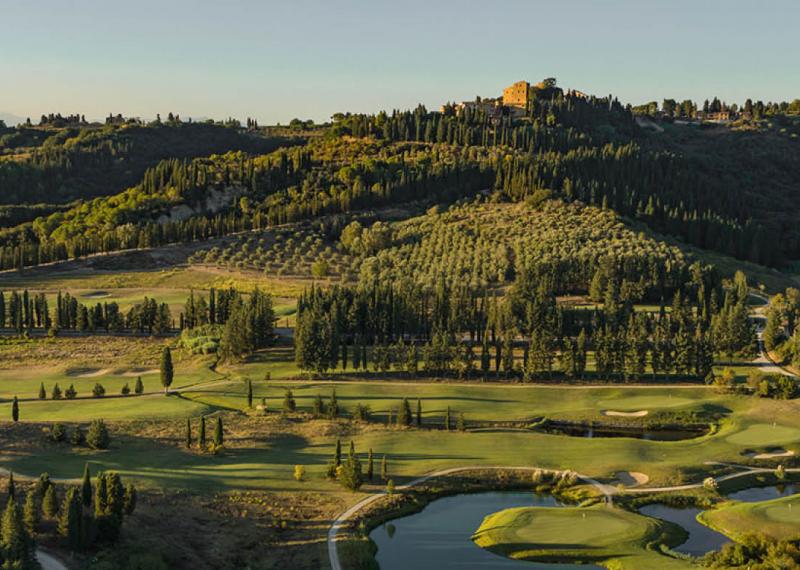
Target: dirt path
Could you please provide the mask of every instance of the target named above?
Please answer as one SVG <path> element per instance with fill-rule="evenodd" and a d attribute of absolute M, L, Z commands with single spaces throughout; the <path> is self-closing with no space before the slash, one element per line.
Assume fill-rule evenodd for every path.
<path fill-rule="evenodd" d="M 43 570 L 68 570 L 68 567 L 56 557 L 38 548 L 35 553 L 36 558 Z"/>

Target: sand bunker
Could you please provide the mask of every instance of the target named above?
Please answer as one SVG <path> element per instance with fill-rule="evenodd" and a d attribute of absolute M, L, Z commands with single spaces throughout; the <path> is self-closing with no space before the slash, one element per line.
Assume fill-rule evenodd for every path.
<path fill-rule="evenodd" d="M 110 374 L 113 370 L 105 368 L 107 369 L 75 369 L 67 371 L 66 375 L 71 377 L 82 378 L 89 378 L 102 376 Z"/>
<path fill-rule="evenodd" d="M 126 377 L 135 377 L 157 374 L 161 373 L 159 369 L 150 369 L 146 370 L 142 369 L 142 370 L 133 369 L 122 373 L 121 376 Z"/>
<path fill-rule="evenodd" d="M 96 291 L 85 293 L 81 295 L 83 298 L 90 299 L 97 299 L 106 298 L 110 297 L 110 293 L 103 291 Z"/>
<path fill-rule="evenodd" d="M 620 471 L 615 473 L 615 477 L 620 483 L 626 487 L 637 487 L 646 484 L 649 480 L 649 476 L 640 472 Z"/>
<path fill-rule="evenodd" d="M 643 417 L 649 414 L 649 410 L 642 410 L 633 412 L 629 412 L 610 410 L 606 410 L 602 412 L 606 416 L 629 417 Z"/>
<path fill-rule="evenodd" d="M 795 455 L 795 451 L 785 450 L 778 450 L 773 452 L 753 453 L 748 454 L 748 456 L 754 459 L 769 459 L 786 457 L 790 457 Z"/>

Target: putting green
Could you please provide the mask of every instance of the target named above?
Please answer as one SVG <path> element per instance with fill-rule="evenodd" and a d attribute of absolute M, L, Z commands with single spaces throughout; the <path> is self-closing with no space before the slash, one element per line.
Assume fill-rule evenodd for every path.
<path fill-rule="evenodd" d="M 752 425 L 743 430 L 728 437 L 727 441 L 739 445 L 756 446 L 779 445 L 795 442 L 800 440 L 800 429 L 776 424 L 771 424 L 762 423 Z"/>
<path fill-rule="evenodd" d="M 800 495 L 793 495 L 763 502 L 751 503 L 730 503 L 717 509 L 702 512 L 700 518 L 701 522 L 733 538 L 737 538 L 755 531 L 771 536 L 779 540 L 800 541 Z"/>
<path fill-rule="evenodd" d="M 615 398 L 602 400 L 596 403 L 600 409 L 607 409 L 625 411 L 633 411 L 648 410 L 652 412 L 653 409 L 677 407 L 689 405 L 696 402 L 687 398 L 666 396 L 662 394 L 655 395 L 649 395 Z"/>
<path fill-rule="evenodd" d="M 527 507 L 509 509 L 487 516 L 472 538 L 476 544 L 497 554 L 515 559 L 544 562 L 612 562 L 613 568 L 689 568 L 688 563 L 666 557 L 646 548 L 649 543 L 660 542 L 674 545 L 681 540 L 675 529 L 657 520 L 619 509 L 599 505 L 589 508 L 569 507 L 565 508 Z"/>

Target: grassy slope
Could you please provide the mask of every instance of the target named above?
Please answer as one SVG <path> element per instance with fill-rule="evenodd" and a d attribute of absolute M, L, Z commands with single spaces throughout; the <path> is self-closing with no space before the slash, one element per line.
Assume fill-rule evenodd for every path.
<path fill-rule="evenodd" d="M 348 414 L 357 403 L 369 403 L 378 422 L 404 397 L 421 398 L 425 420 L 440 423 L 446 408 L 465 413 L 467 420 L 515 420 L 542 415 L 601 420 L 604 409 L 687 410 L 710 404 L 732 411 L 717 434 L 679 442 L 662 442 L 623 438 L 588 439 L 531 432 L 492 432 L 444 433 L 439 430 L 409 430 L 385 429 L 379 424 L 353 430 L 340 437 L 354 440 L 360 453 L 372 448 L 378 457 L 388 455 L 391 473 L 399 481 L 435 469 L 472 464 L 536 465 L 555 468 L 572 468 L 590 475 L 611 477 L 615 471 L 632 470 L 648 473 L 654 483 L 697 481 L 706 473 L 705 460 L 740 461 L 742 450 L 780 444 L 790 449 L 800 446 L 800 403 L 721 394 L 704 387 L 645 388 L 641 387 L 569 388 L 534 386 L 494 386 L 482 384 L 438 384 L 294 382 L 275 381 L 267 383 L 254 377 L 255 399 L 266 397 L 270 409 L 280 409 L 285 389 L 290 386 L 301 409 L 309 410 L 317 393 L 327 398 L 335 385 L 341 409 Z M 162 441 L 135 438 L 137 453 L 132 454 L 127 444 L 109 452 L 96 454 L 97 462 L 156 482 L 165 478 L 192 487 L 203 485 L 277 490 L 295 487 L 290 475 L 294 464 L 306 464 L 313 487 L 328 485 L 320 480 L 338 432 L 327 427 L 327 422 L 316 422 L 304 436 L 270 436 L 268 430 L 245 450 L 232 450 L 221 457 L 184 457 L 180 436 Z M 245 383 L 233 380 L 185 393 L 185 398 L 156 396 L 21 403 L 22 421 L 85 421 L 89 419 L 160 418 L 179 424 L 186 417 L 221 409 L 246 409 Z M 85 458 L 71 454 L 68 448 L 48 447 L 36 454 L 4 455 L 2 464 L 26 473 L 36 473 L 46 465 L 55 476 L 76 477 Z M 209 379 L 212 374 L 195 364 L 177 365 L 176 386 Z M 32 398 L 38 389 L 39 376 L 4 372 L 0 385 L 27 382 Z M 132 378 L 108 376 L 104 381 L 110 388 Z M 0 417 L 10 417 L 10 402 L 0 403 Z M 150 390 L 158 377 L 145 375 L 145 388 Z M 149 451 L 170 460 L 149 462 Z M 269 426 L 270 418 L 253 419 Z M 97 378 L 87 378 L 84 385 L 93 385 Z M 149 469 L 141 469 L 143 458 Z"/>
<path fill-rule="evenodd" d="M 692 567 L 690 563 L 670 558 L 646 548 L 647 543 L 660 540 L 675 544 L 680 542 L 675 529 L 654 519 L 614 508 L 597 506 L 589 508 L 562 508 L 528 507 L 509 509 L 487 516 L 473 538 L 478 545 L 498 554 L 521 560 L 542 561 L 567 561 L 602 562 L 616 569 L 660 568 L 678 570 Z"/>
<path fill-rule="evenodd" d="M 705 524 L 735 539 L 754 532 L 768 535 L 776 539 L 794 541 L 800 540 L 800 500 L 797 495 L 792 495 L 762 502 L 748 503 L 739 503 L 733 502 L 716 509 L 705 511 L 698 516 L 699 520 Z"/>

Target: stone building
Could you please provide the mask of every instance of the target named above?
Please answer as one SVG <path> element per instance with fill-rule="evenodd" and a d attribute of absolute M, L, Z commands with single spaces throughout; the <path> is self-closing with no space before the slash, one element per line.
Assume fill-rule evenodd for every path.
<path fill-rule="evenodd" d="M 503 89 L 503 98 L 502 96 L 503 105 L 509 107 L 526 107 L 531 93 L 531 85 L 526 81 L 519 81 Z"/>

